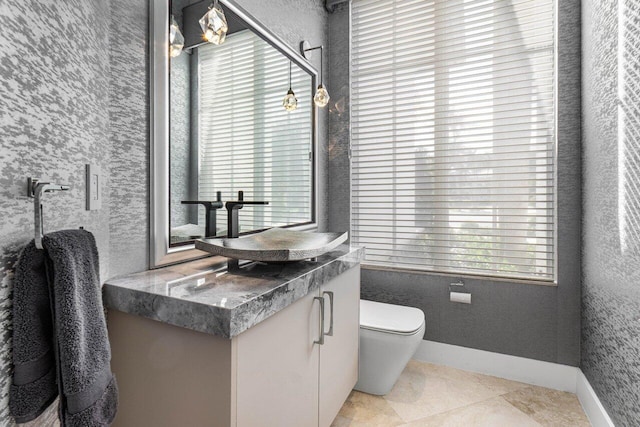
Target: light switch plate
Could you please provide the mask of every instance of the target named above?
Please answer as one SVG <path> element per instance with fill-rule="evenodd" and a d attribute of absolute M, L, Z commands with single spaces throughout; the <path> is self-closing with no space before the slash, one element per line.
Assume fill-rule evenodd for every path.
<path fill-rule="evenodd" d="M 97 210 L 101 208 L 101 202 L 102 192 L 101 188 L 102 182 L 101 171 L 99 166 L 95 165 L 86 164 L 86 210 Z"/>

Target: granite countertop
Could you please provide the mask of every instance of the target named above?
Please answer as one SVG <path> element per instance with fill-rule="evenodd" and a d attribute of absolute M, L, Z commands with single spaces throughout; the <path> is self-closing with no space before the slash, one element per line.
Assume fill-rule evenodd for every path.
<path fill-rule="evenodd" d="M 232 338 L 283 309 L 349 269 L 359 264 L 364 256 L 364 248 L 343 245 L 313 260 L 281 264 L 250 263 L 233 272 L 227 269 L 227 259 L 222 257 L 212 257 L 167 267 L 114 278 L 107 280 L 103 287 L 104 303 L 107 308 L 226 338 Z"/>

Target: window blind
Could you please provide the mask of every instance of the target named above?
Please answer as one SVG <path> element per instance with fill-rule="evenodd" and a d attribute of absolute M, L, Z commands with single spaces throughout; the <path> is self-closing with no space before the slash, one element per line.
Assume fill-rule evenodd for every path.
<path fill-rule="evenodd" d="M 353 242 L 367 247 L 366 265 L 466 274 L 540 280 L 554 280 L 555 156 L 555 5 L 553 0 L 435 0 L 352 0 L 352 118 Z"/>
<path fill-rule="evenodd" d="M 298 99 L 298 109 L 288 113 L 282 106 L 282 101 L 289 87 L 289 60 L 274 48 L 251 31 L 246 30 L 228 36 L 223 45 L 206 45 L 198 48 L 199 104 L 199 200 L 215 200 L 216 191 L 222 191 L 224 200 L 236 200 L 238 190 L 244 191 L 245 200 L 269 201 L 269 205 L 244 208 L 240 216 L 241 232 L 279 226 L 312 222 L 312 162 L 311 77 L 293 63 L 292 70 L 292 87 Z M 226 233 L 226 211 L 218 210 L 218 233 Z M 204 223 L 204 214 L 201 213 L 200 223 Z"/>

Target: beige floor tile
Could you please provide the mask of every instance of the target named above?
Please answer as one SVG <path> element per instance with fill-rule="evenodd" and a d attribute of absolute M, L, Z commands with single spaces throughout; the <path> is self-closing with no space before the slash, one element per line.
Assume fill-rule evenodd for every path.
<path fill-rule="evenodd" d="M 486 427 L 586 427 L 590 425 L 575 395 L 498 378 L 411 360 L 391 392 L 384 398 L 353 391 L 331 427 L 394 427 L 399 426 Z"/>
<path fill-rule="evenodd" d="M 541 427 L 541 425 L 506 401 L 501 397 L 497 397 L 473 404 L 409 423 L 402 427 L 504 427 Z"/>
<path fill-rule="evenodd" d="M 419 362 L 411 360 L 407 366 L 393 389 L 385 398 L 391 406 L 406 423 L 486 400 L 500 395 L 510 391 L 522 388 L 522 384 L 491 377 L 472 373 L 442 366 Z"/>
<path fill-rule="evenodd" d="M 500 395 L 517 390 L 525 388 L 531 386 L 528 384 L 492 376 L 475 373 L 471 373 L 484 386 L 493 390 Z"/>
<path fill-rule="evenodd" d="M 573 394 L 535 386 L 531 386 L 503 395 L 504 399 L 515 407 L 535 420 L 543 426 L 554 427 L 588 427 L 590 424 L 576 396 Z"/>
<path fill-rule="evenodd" d="M 404 423 L 403 421 L 384 398 L 355 391 L 353 391 L 341 409 L 338 415 L 332 424 L 332 427 L 362 427 L 366 426 L 377 427 L 393 427 L 398 426 Z"/>

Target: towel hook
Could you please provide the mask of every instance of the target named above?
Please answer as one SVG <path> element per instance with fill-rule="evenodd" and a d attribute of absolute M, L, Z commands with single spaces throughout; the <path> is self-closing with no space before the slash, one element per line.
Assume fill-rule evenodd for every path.
<path fill-rule="evenodd" d="M 46 182 L 42 182 L 38 179 L 29 177 L 27 180 L 27 196 L 34 198 L 34 214 L 35 236 L 35 246 L 39 249 L 43 249 L 42 240 L 43 234 L 43 211 L 42 202 L 41 202 L 43 193 L 59 191 L 66 191 L 70 189 L 70 186 L 66 185 L 62 185 Z"/>

